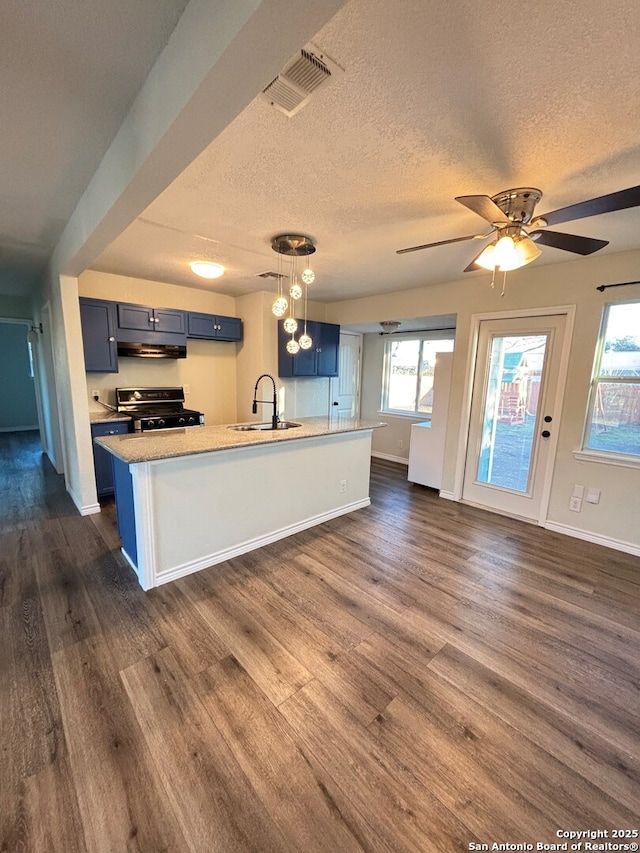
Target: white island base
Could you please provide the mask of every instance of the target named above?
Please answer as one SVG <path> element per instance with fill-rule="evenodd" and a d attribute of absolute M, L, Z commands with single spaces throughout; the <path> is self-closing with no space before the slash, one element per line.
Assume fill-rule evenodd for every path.
<path fill-rule="evenodd" d="M 118 524 L 123 543 L 123 553 L 136 572 L 141 586 L 146 590 L 206 568 L 323 522 L 369 505 L 369 481 L 372 429 L 285 441 L 247 445 L 209 452 L 128 464 L 116 456 L 114 462 Z"/>

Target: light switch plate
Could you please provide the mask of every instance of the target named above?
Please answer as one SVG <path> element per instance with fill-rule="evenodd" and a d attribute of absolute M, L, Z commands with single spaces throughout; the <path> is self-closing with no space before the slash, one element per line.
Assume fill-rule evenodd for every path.
<path fill-rule="evenodd" d="M 593 504 L 598 504 L 600 499 L 601 491 L 596 488 L 588 488 L 586 496 L 586 502 Z"/>
<path fill-rule="evenodd" d="M 584 496 L 584 487 L 585 486 L 576 484 L 573 489 L 572 495 L 573 497 L 582 499 Z"/>

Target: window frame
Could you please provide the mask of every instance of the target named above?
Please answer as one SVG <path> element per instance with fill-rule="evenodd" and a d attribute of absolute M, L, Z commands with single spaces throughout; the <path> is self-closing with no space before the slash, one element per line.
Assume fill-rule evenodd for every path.
<path fill-rule="evenodd" d="M 598 390 L 601 385 L 614 384 L 640 385 L 640 376 L 625 376 L 603 375 L 601 371 L 607 336 L 610 310 L 623 305 L 640 305 L 640 299 L 633 299 L 628 301 L 607 303 L 603 308 L 592 370 L 587 407 L 580 450 L 573 453 L 575 457 L 581 459 L 622 465 L 626 467 L 640 467 L 640 449 L 637 453 L 620 453 L 613 450 L 591 447 L 589 443 L 594 421 L 594 411 L 598 395 Z"/>
<path fill-rule="evenodd" d="M 416 409 L 412 412 L 404 410 L 393 409 L 389 407 L 389 385 L 391 373 L 391 348 L 394 342 L 419 341 L 419 346 L 416 379 L 416 402 L 419 406 L 419 389 L 421 378 L 421 367 L 423 363 L 423 346 L 425 342 L 440 341 L 453 341 L 453 346 L 451 351 L 455 350 L 456 329 L 450 329 L 446 330 L 430 331 L 415 333 L 409 331 L 403 334 L 394 333 L 387 336 L 384 342 L 381 400 L 379 414 L 401 418 L 407 418 L 419 421 L 428 419 L 428 413 L 420 412 Z"/>

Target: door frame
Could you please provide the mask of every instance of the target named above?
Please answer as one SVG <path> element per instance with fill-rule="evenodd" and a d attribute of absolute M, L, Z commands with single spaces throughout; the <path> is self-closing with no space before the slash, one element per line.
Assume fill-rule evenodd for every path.
<path fill-rule="evenodd" d="M 552 433 L 547 461 L 544 471 L 540 508 L 537 524 L 544 527 L 546 521 L 550 499 L 553 474 L 556 460 L 558 439 L 562 420 L 562 405 L 566 386 L 569 358 L 573 333 L 576 309 L 576 305 L 563 305 L 542 308 L 516 309 L 507 311 L 472 314 L 471 320 L 464 389 L 460 420 L 460 427 L 453 493 L 452 497 L 456 501 L 465 503 L 462 498 L 465 469 L 467 457 L 473 388 L 476 375 L 476 364 L 481 322 L 493 320 L 516 320 L 561 314 L 566 316 L 566 326 L 560 356 L 560 367 L 555 398 L 553 404 L 555 428 Z M 486 507 L 487 511 L 498 512 L 492 508 Z"/>

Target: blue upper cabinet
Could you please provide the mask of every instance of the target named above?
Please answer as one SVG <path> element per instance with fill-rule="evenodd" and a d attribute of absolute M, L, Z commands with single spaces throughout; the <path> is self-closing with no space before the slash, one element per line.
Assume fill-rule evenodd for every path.
<path fill-rule="evenodd" d="M 239 318 L 193 312 L 187 312 L 187 337 L 192 338 L 225 341 L 241 341 L 243 332 L 242 322 Z"/>
<path fill-rule="evenodd" d="M 104 300 L 85 298 L 79 299 L 85 363 L 85 370 L 89 372 L 118 373 L 118 368 L 116 333 L 116 308 L 115 303 Z"/>
<path fill-rule="evenodd" d="M 308 350 L 301 350 L 295 355 L 290 355 L 286 349 L 286 345 L 292 336 L 284 331 L 282 319 L 278 323 L 278 375 L 283 378 L 290 377 L 334 377 L 338 375 L 340 331 L 339 325 L 312 321 L 307 321 L 307 331 L 313 341 L 313 346 Z M 304 321 L 298 320 L 300 329 Z"/>
<path fill-rule="evenodd" d="M 186 323 L 185 312 L 177 309 L 159 308 L 152 308 L 140 305 L 124 303 L 117 303 L 118 330 L 134 330 L 152 332 L 161 332 L 181 334 L 186 334 Z"/>

